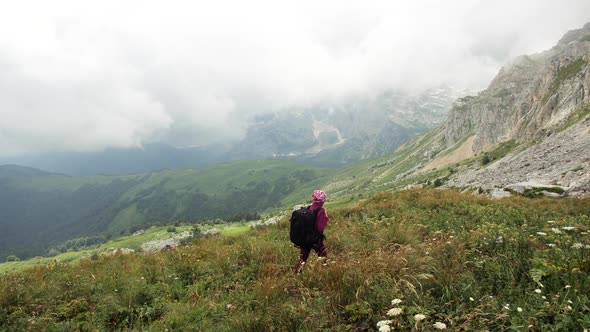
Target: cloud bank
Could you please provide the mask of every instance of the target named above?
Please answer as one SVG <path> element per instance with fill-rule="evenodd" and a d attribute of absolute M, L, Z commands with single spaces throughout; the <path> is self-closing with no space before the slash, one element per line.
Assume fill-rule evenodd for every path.
<path fill-rule="evenodd" d="M 590 17 L 590 2 L 585 0 L 545 1 L 396 1 L 124 1 L 25 1 L 4 5 L 0 17 L 0 156 L 56 150 L 85 151 L 114 147 L 140 146 L 145 142 L 162 141 L 177 145 L 198 145 L 240 137 L 246 115 L 359 94 L 373 94 L 390 89 L 414 91 L 444 84 L 473 89 L 484 88 L 504 63 L 517 55 L 541 51 L 554 45 L 567 30 L 581 27 Z"/>

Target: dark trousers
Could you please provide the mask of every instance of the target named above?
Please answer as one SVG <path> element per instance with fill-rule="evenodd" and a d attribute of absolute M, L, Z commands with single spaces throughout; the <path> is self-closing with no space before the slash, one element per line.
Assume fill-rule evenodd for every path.
<path fill-rule="evenodd" d="M 310 254 L 312 249 L 316 252 L 319 257 L 326 257 L 327 253 L 325 247 L 323 243 L 323 240 L 320 240 L 320 241 L 312 246 L 312 248 L 301 248 L 300 251 L 299 259 L 297 263 L 294 268 L 294 273 L 298 275 L 301 271 L 304 265 Z"/>
<path fill-rule="evenodd" d="M 323 243 L 323 240 L 320 240 L 320 241 L 312 246 L 312 248 L 300 248 L 300 254 L 299 259 L 300 257 L 300 262 L 304 262 L 307 261 L 312 249 L 316 252 L 319 257 L 326 257 L 327 253 L 325 247 Z"/>

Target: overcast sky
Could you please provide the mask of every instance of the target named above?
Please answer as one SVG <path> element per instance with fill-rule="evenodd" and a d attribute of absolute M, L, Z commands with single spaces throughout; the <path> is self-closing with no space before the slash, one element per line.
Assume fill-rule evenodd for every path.
<path fill-rule="evenodd" d="M 241 134 L 237 127 L 226 122 L 244 115 L 339 98 L 343 96 L 373 94 L 390 89 L 416 91 L 446 83 L 461 88 L 484 89 L 505 62 L 518 55 L 549 49 L 568 30 L 580 27 L 590 19 L 590 1 L 586 0 L 392 1 L 171 1 L 19 1 L 5 2 L 0 9 L 0 156 L 51 150 L 85 151 L 113 147 L 139 146 L 146 142 L 161 139 L 177 144 L 198 145 Z"/>

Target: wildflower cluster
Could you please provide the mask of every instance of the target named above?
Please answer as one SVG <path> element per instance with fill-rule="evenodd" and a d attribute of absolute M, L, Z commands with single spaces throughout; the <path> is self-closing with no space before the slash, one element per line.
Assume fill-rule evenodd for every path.
<path fill-rule="evenodd" d="M 415 330 L 422 330 L 422 321 L 426 320 L 427 316 L 422 313 L 415 313 L 420 308 L 414 307 L 408 307 L 408 310 L 404 310 L 400 305 L 403 301 L 397 298 L 391 301 L 391 308 L 386 311 L 385 315 L 389 317 L 390 319 L 378 321 L 376 325 L 380 332 L 388 332 L 396 328 L 401 329 L 406 329 L 411 326 L 413 326 Z M 438 324 L 442 324 L 447 328 L 445 324 L 436 322 Z"/>

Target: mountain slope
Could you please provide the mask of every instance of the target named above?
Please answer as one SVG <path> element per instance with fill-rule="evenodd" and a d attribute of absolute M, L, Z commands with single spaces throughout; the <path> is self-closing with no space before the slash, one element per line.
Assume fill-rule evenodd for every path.
<path fill-rule="evenodd" d="M 454 187 L 479 186 L 489 189 L 496 187 L 505 187 L 518 182 L 536 182 L 549 185 L 560 185 L 571 194 L 582 194 L 590 192 L 589 160 L 590 142 L 590 93 L 590 24 L 586 24 L 582 29 L 570 31 L 550 50 L 534 56 L 523 56 L 507 67 L 503 68 L 487 89 L 474 98 L 464 100 L 451 109 L 448 120 L 443 129 L 444 144 L 448 146 L 468 137 L 472 137 L 471 151 L 473 155 L 512 143 L 514 147 L 503 159 L 484 170 L 476 171 L 472 166 L 468 171 L 458 173 L 450 183 Z"/>
<path fill-rule="evenodd" d="M 590 23 L 581 29 L 568 32 L 555 47 L 543 53 L 520 57 L 502 69 L 487 89 L 474 96 L 460 98 L 451 109 L 444 125 L 405 144 L 393 154 L 383 158 L 352 166 L 343 172 L 343 176 L 331 182 L 330 187 L 343 195 L 365 191 L 370 192 L 382 189 L 398 189 L 410 185 L 431 185 L 478 189 L 487 192 L 495 188 L 512 188 L 523 182 L 529 183 L 524 187 L 535 186 L 545 188 L 560 186 L 554 190 L 571 195 L 584 195 L 590 193 L 590 92 Z M 363 179 L 360 184 L 353 179 Z"/>

